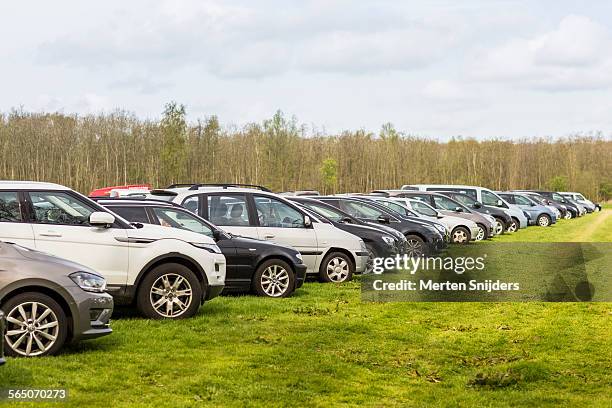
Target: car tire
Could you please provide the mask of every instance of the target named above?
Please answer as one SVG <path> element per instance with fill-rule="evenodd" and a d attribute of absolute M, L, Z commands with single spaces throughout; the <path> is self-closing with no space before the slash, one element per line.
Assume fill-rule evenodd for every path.
<path fill-rule="evenodd" d="M 62 347 L 67 339 L 68 331 L 68 320 L 65 312 L 58 302 L 49 296 L 38 292 L 25 292 L 11 298 L 2 305 L 3 310 L 6 311 L 7 325 L 7 330 L 4 338 L 6 355 L 16 357 L 36 357 L 56 354 Z"/>
<path fill-rule="evenodd" d="M 155 319 L 178 319 L 189 318 L 196 314 L 201 304 L 202 294 L 202 287 L 195 274 L 190 269 L 183 265 L 175 263 L 165 263 L 154 268 L 146 275 L 139 286 L 137 294 L 137 308 L 144 317 Z"/>
<path fill-rule="evenodd" d="M 566 211 L 564 218 L 565 219 L 570 219 L 572 218 L 572 214 L 571 211 L 567 210 Z"/>
<path fill-rule="evenodd" d="M 372 273 L 374 265 L 374 258 L 378 257 L 376 251 L 372 245 L 373 244 L 367 243 L 366 242 L 366 246 L 368 254 L 368 259 L 364 273 L 365 274 L 367 274 Z"/>
<path fill-rule="evenodd" d="M 510 224 L 507 229 L 507 232 L 509 232 L 513 233 L 519 230 L 520 226 L 520 224 L 518 220 L 514 218 L 512 218 L 512 220 Z"/>
<path fill-rule="evenodd" d="M 264 297 L 279 298 L 289 297 L 295 290 L 295 274 L 289 264 L 282 260 L 278 259 L 269 259 L 259 265 L 253 277 L 252 285 L 255 293 L 260 296 Z"/>
<path fill-rule="evenodd" d="M 500 235 L 507 231 L 507 228 L 505 228 L 505 225 L 502 219 L 499 218 L 495 218 L 495 222 L 494 229 L 495 235 Z"/>
<path fill-rule="evenodd" d="M 410 257 L 419 257 L 427 254 L 425 241 L 420 237 L 416 235 L 408 234 L 410 235 L 406 235 L 407 243 L 406 253 Z"/>
<path fill-rule="evenodd" d="M 455 228 L 454 228 L 451 233 L 451 242 L 456 244 L 460 244 L 464 245 L 469 243 L 471 239 L 471 235 L 468 229 L 464 227 L 460 226 L 459 226 Z"/>
<path fill-rule="evenodd" d="M 546 214 L 541 214 L 537 217 L 536 221 L 537 225 L 542 227 L 546 227 L 551 225 L 552 220 L 550 216 Z"/>
<path fill-rule="evenodd" d="M 475 236 L 476 241 L 480 241 L 484 240 L 487 236 L 487 231 L 486 227 L 482 224 L 477 224 L 478 230 L 479 231 L 476 237 Z"/>
<path fill-rule="evenodd" d="M 322 282 L 329 283 L 333 282 L 338 283 L 346 282 L 352 280 L 353 273 L 355 268 L 352 261 L 349 256 L 341 252 L 332 252 L 326 255 L 321 264 L 319 273 L 319 277 Z"/>

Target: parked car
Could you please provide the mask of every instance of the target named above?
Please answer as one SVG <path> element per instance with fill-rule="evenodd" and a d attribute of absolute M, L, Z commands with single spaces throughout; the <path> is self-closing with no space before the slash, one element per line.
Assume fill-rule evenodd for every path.
<path fill-rule="evenodd" d="M 406 249 L 407 240 L 402 234 L 391 228 L 369 224 L 351 216 L 351 215 L 329 204 L 312 198 L 300 197 L 289 197 L 289 200 L 297 203 L 314 212 L 320 217 L 324 217 L 330 221 L 336 227 L 359 237 L 363 240 L 367 248 L 369 254 L 369 258 L 365 273 L 370 273 L 373 267 L 373 258 L 380 258 L 395 257 L 396 255 L 405 253 Z"/>
<path fill-rule="evenodd" d="M 407 199 L 420 200 L 429 205 L 442 214 L 463 218 L 474 222 L 478 225 L 484 228 L 487 233 L 486 238 L 490 238 L 495 235 L 495 220 L 492 216 L 475 212 L 462 204 L 452 199 L 441 194 L 418 191 L 404 191 L 401 196 Z"/>
<path fill-rule="evenodd" d="M 526 196 L 534 201 L 539 204 L 544 205 L 551 209 L 556 215 L 558 220 L 562 218 L 566 218 L 568 215 L 567 207 L 564 205 L 551 200 L 541 195 L 534 192 L 528 191 L 513 190 L 512 192 L 517 192 Z"/>
<path fill-rule="evenodd" d="M 10 241 L 85 265 L 99 272 L 108 282 L 107 291 L 113 295 L 116 304 L 135 305 L 144 316 L 151 318 L 184 318 L 194 315 L 205 300 L 212 299 L 220 293 L 224 286 L 226 263 L 220 249 L 210 237 L 188 231 L 149 225 L 133 226 L 127 221 L 88 198 L 63 186 L 50 183 L 1 181 L 0 189 L 0 239 Z"/>
<path fill-rule="evenodd" d="M 105 279 L 94 271 L 82 265 L 10 243 L 0 241 L 0 308 L 6 312 L 6 332 L 2 332 L 5 343 L 4 347 L 8 356 L 34 357 L 56 354 L 65 343 L 107 335 L 112 332 L 109 323 L 113 308 L 113 298 L 105 292 L 106 284 Z"/>
<path fill-rule="evenodd" d="M 571 199 L 577 202 L 582 205 L 586 208 L 588 212 L 593 212 L 597 210 L 597 204 L 585 198 L 582 194 L 575 192 L 560 192 L 561 195 L 566 198 Z"/>
<path fill-rule="evenodd" d="M 382 202 L 387 202 L 392 201 L 400 204 L 411 211 L 426 219 L 434 220 L 443 224 L 449 231 L 451 242 L 461 244 L 465 244 L 472 240 L 482 240 L 487 236 L 486 227 L 483 225 L 479 225 L 468 219 L 445 214 L 442 213 L 421 200 L 416 200 L 408 198 L 399 197 L 381 198 L 376 199 Z"/>
<path fill-rule="evenodd" d="M 89 197 L 118 197 L 136 195 L 142 195 L 148 193 L 151 189 L 151 185 L 147 184 L 138 184 L 134 185 L 112 186 L 96 189 L 89 193 Z"/>
<path fill-rule="evenodd" d="M 308 274 L 317 274 L 323 282 L 343 282 L 351 279 L 353 274 L 364 272 L 367 264 L 368 256 L 367 248 L 361 239 L 309 215 L 301 208 L 284 197 L 278 195 L 263 187 L 250 185 L 220 184 L 195 184 L 187 185 L 171 186 L 167 189 L 151 191 L 151 197 L 161 197 L 181 205 L 187 209 L 234 234 L 267 240 L 294 247 L 302 254 Z"/>
<path fill-rule="evenodd" d="M 345 196 L 323 196 L 316 198 L 338 208 L 354 217 L 366 222 L 374 222 L 394 228 L 399 231 L 406 237 L 408 245 L 407 254 L 414 257 L 436 253 L 445 248 L 448 238 L 445 239 L 443 232 L 430 225 L 405 219 L 403 219 L 400 215 L 389 209 L 373 202 L 368 202 L 360 198 Z"/>
<path fill-rule="evenodd" d="M 557 219 L 556 213 L 548 207 L 540 204 L 523 194 L 514 192 L 497 192 L 498 195 L 508 202 L 518 206 L 530 214 L 530 225 L 536 225 L 546 227 L 556 223 Z"/>
<path fill-rule="evenodd" d="M 576 217 L 580 216 L 580 211 L 578 207 L 570 202 L 570 201 L 557 192 L 549 191 L 534 190 L 534 192 L 554 202 L 561 204 L 565 206 L 567 210 L 565 214 L 566 219 L 576 218 Z"/>
<path fill-rule="evenodd" d="M 261 296 L 280 298 L 289 296 L 304 283 L 306 267 L 303 263 L 301 254 L 294 248 L 256 239 L 237 236 L 227 232 L 177 204 L 166 201 L 129 198 L 122 199 L 98 199 L 97 202 L 132 223 L 144 223 L 189 230 L 213 238 L 226 259 L 225 291 L 252 291 Z"/>
<path fill-rule="evenodd" d="M 508 203 L 489 189 L 477 186 L 453 185 L 434 185 L 418 184 L 420 185 L 402 186 L 402 189 L 409 188 L 416 188 L 421 191 L 429 191 L 433 192 L 440 191 L 452 191 L 461 192 L 467 194 L 484 205 L 501 208 L 507 211 L 512 218 L 513 222 L 507 227 L 507 232 L 514 232 L 521 228 L 528 227 L 528 213 L 516 206 Z"/>
<path fill-rule="evenodd" d="M 508 212 L 501 208 L 493 206 L 484 205 L 479 201 L 473 198 L 473 196 L 461 192 L 453 191 L 437 191 L 437 193 L 444 195 L 464 205 L 474 212 L 485 214 L 491 216 L 495 219 L 495 229 L 496 235 L 502 234 L 504 232 L 512 225 L 512 218 Z"/>

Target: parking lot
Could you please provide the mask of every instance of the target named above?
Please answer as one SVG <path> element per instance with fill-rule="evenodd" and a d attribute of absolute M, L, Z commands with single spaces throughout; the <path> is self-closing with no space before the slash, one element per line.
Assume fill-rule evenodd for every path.
<path fill-rule="evenodd" d="M 0 371 L 0 384 L 13 387 L 69 389 L 68 406 L 148 405 L 165 406 L 235 405 L 295 405 L 326 406 L 332 404 L 404 406 L 408 405 L 469 406 L 563 405 L 606 406 L 610 380 L 610 305 L 605 303 L 456 303 L 361 303 L 359 280 L 340 284 L 307 283 L 291 297 L 282 301 L 252 296 L 222 296 L 206 304 L 193 319 L 185 321 L 157 321 L 142 319 L 129 310 L 119 310 L 112 323 L 114 335 L 67 347 L 59 356 L 34 359 L 12 359 Z M 494 241 L 553 242 L 579 241 L 603 242 L 612 240 L 611 208 L 573 220 L 561 220 L 543 234 L 539 227 L 497 237 Z"/>

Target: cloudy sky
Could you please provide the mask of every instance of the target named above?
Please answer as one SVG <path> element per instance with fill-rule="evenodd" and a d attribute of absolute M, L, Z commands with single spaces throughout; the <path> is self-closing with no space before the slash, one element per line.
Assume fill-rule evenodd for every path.
<path fill-rule="evenodd" d="M 377 130 L 387 121 L 407 133 L 444 139 L 454 136 L 516 138 L 538 136 L 558 136 L 598 131 L 612 135 L 612 1 L 447 0 L 409 1 L 210 1 L 206 0 L 138 1 L 34 1 L 0 2 L 0 112 L 23 106 L 24 110 L 93 113 L 124 109 L 144 118 L 158 118 L 165 102 L 173 100 L 186 105 L 190 121 L 216 113 L 224 124 L 241 125 L 270 117 L 277 108 L 314 127 L 332 132 L 346 129 Z"/>

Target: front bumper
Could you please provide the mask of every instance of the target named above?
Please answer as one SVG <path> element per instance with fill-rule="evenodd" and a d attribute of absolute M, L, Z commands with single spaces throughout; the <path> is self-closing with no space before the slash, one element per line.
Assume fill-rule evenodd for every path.
<path fill-rule="evenodd" d="M 304 264 L 294 264 L 295 272 L 295 287 L 296 289 L 302 287 L 305 281 L 306 276 L 307 266 Z"/>
<path fill-rule="evenodd" d="M 219 285 L 219 284 L 215 285 L 209 285 L 207 286 L 203 297 L 205 301 L 211 300 L 212 299 L 220 295 L 225 286 L 224 284 Z"/>
<path fill-rule="evenodd" d="M 74 300 L 74 306 L 77 312 L 73 314 L 73 335 L 71 340 L 75 341 L 95 338 L 111 334 L 110 320 L 114 307 L 113 297 L 106 293 L 99 293 L 87 292 L 76 286 L 68 288 Z"/>
<path fill-rule="evenodd" d="M 480 230 L 478 226 L 477 225 L 474 227 L 470 228 L 471 240 L 475 240 L 478 235 L 478 234 Z"/>

